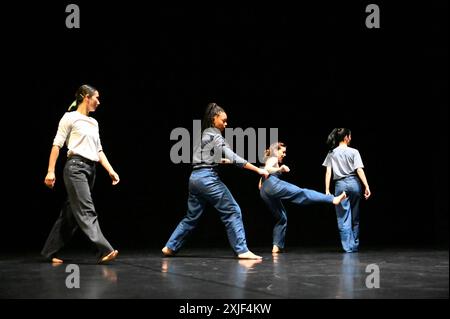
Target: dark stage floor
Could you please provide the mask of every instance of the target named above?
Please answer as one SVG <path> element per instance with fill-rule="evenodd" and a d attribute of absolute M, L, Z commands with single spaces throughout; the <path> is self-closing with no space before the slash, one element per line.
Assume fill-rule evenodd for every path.
<path fill-rule="evenodd" d="M 339 253 L 336 249 L 297 247 L 275 257 L 261 249 L 253 249 L 264 256 L 264 261 L 235 260 L 229 250 L 184 249 L 177 257 L 165 258 L 157 250 L 141 251 L 121 251 L 118 259 L 107 265 L 97 265 L 94 258 L 89 253 L 67 252 L 65 264 L 54 266 L 45 262 L 36 254 L 0 256 L 0 298 L 88 298 L 213 299 L 242 299 L 365 298 L 449 298 L 449 285 L 448 250 L 424 249 L 370 249 L 354 254 Z M 77 284 L 76 274 L 69 264 L 79 265 L 79 288 L 67 288 L 66 283 L 73 286 Z M 377 268 L 379 272 L 379 289 L 377 285 Z"/>

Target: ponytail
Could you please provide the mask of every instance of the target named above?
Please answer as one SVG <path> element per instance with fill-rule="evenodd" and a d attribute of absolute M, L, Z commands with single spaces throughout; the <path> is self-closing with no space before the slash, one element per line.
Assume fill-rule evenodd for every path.
<path fill-rule="evenodd" d="M 345 137 L 351 135 L 351 131 L 349 129 L 345 128 L 336 128 L 332 130 L 332 132 L 328 135 L 327 140 L 327 142 L 326 142 L 329 148 L 329 152 L 331 152 L 334 148 L 338 146 L 340 142 L 344 140 Z"/>
<path fill-rule="evenodd" d="M 77 108 L 77 104 L 75 99 L 72 104 L 69 106 L 68 111 L 69 112 L 70 112 L 76 109 Z"/>
<path fill-rule="evenodd" d="M 336 134 L 338 129 L 336 128 L 334 129 L 333 129 L 331 133 L 328 135 L 326 143 L 328 145 L 329 151 L 330 153 L 336 146 Z"/>
<path fill-rule="evenodd" d="M 202 132 L 207 129 L 214 126 L 213 125 L 214 121 L 214 117 L 225 111 L 222 107 L 215 103 L 209 103 L 205 111 L 204 117 L 202 121 Z"/>

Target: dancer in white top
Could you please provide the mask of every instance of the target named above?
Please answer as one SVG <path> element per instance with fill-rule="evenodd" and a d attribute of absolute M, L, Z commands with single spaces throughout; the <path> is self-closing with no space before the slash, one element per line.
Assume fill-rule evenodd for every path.
<path fill-rule="evenodd" d="M 110 164 L 104 152 L 100 140 L 98 122 L 88 114 L 95 111 L 99 104 L 99 92 L 94 88 L 88 85 L 82 85 L 76 93 L 76 100 L 60 120 L 57 133 L 54 139 L 50 155 L 47 174 L 45 178 L 45 185 L 52 189 L 55 184 L 55 167 L 61 148 L 66 144 L 68 149 L 66 162 L 63 177 L 68 196 L 59 216 L 52 229 L 45 244 L 41 254 L 54 263 L 63 263 L 62 259 L 58 258 L 57 254 L 69 240 L 75 231 L 80 228 L 96 246 L 98 250 L 99 263 L 111 261 L 117 257 L 118 251 L 113 249 L 101 232 L 91 194 L 95 178 L 97 161 L 101 164 L 111 176 L 113 186 L 119 183 L 119 177 Z"/>

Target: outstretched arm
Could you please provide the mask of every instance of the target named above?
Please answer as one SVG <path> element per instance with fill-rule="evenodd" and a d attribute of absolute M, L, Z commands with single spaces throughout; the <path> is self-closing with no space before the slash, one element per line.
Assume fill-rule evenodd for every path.
<path fill-rule="evenodd" d="M 112 180 L 112 185 L 114 185 L 118 184 L 120 180 L 119 176 L 114 170 L 110 164 L 104 152 L 102 151 L 101 151 L 98 153 L 100 161 L 99 159 L 99 161 L 102 166 L 103 166 L 110 176 Z"/>
<path fill-rule="evenodd" d="M 55 168 L 57 160 L 59 156 L 60 147 L 56 145 L 53 145 L 50 154 L 48 168 L 47 174 L 45 178 L 44 182 L 46 186 L 52 189 L 54 186 L 56 180 L 55 173 Z"/>
<path fill-rule="evenodd" d="M 288 166 L 284 165 L 281 166 L 281 168 L 278 164 L 278 158 L 276 157 L 271 157 L 269 158 L 268 158 L 265 164 L 265 169 L 271 174 L 275 173 L 280 171 L 280 172 L 284 173 L 285 172 L 289 172 L 290 170 Z"/>
<path fill-rule="evenodd" d="M 269 175 L 269 172 L 265 169 L 263 169 L 259 168 L 248 162 L 243 166 L 243 168 L 248 169 L 257 173 L 260 175 L 264 176 L 266 179 Z"/>
<path fill-rule="evenodd" d="M 365 199 L 367 199 L 371 196 L 371 192 L 363 169 L 362 168 L 358 168 L 357 171 L 357 173 L 363 184 L 365 188 L 364 195 Z"/>

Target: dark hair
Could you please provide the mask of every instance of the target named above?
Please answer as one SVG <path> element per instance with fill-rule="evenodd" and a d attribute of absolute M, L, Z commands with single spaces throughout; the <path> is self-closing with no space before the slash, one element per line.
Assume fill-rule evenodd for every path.
<path fill-rule="evenodd" d="M 81 104 L 84 98 L 84 97 L 88 96 L 89 97 L 93 96 L 94 94 L 97 90 L 93 87 L 85 84 L 78 88 L 75 95 L 75 100 L 69 108 L 68 111 L 76 110 L 75 109 L 79 106 L 77 105 Z"/>
<path fill-rule="evenodd" d="M 330 152 L 342 141 L 343 141 L 345 137 L 351 135 L 351 133 L 350 129 L 344 128 L 335 128 L 328 136 L 327 140 L 327 144 Z"/>
<path fill-rule="evenodd" d="M 224 109 L 217 104 L 215 103 L 209 103 L 206 108 L 202 122 L 202 132 L 206 129 L 207 129 L 214 126 L 214 117 L 218 115 L 223 112 L 225 112 Z"/>
<path fill-rule="evenodd" d="M 264 163 L 268 158 L 273 156 L 275 152 L 276 151 L 280 150 L 282 147 L 286 147 L 286 145 L 282 142 L 275 142 L 270 145 L 269 148 L 264 151 Z"/>

